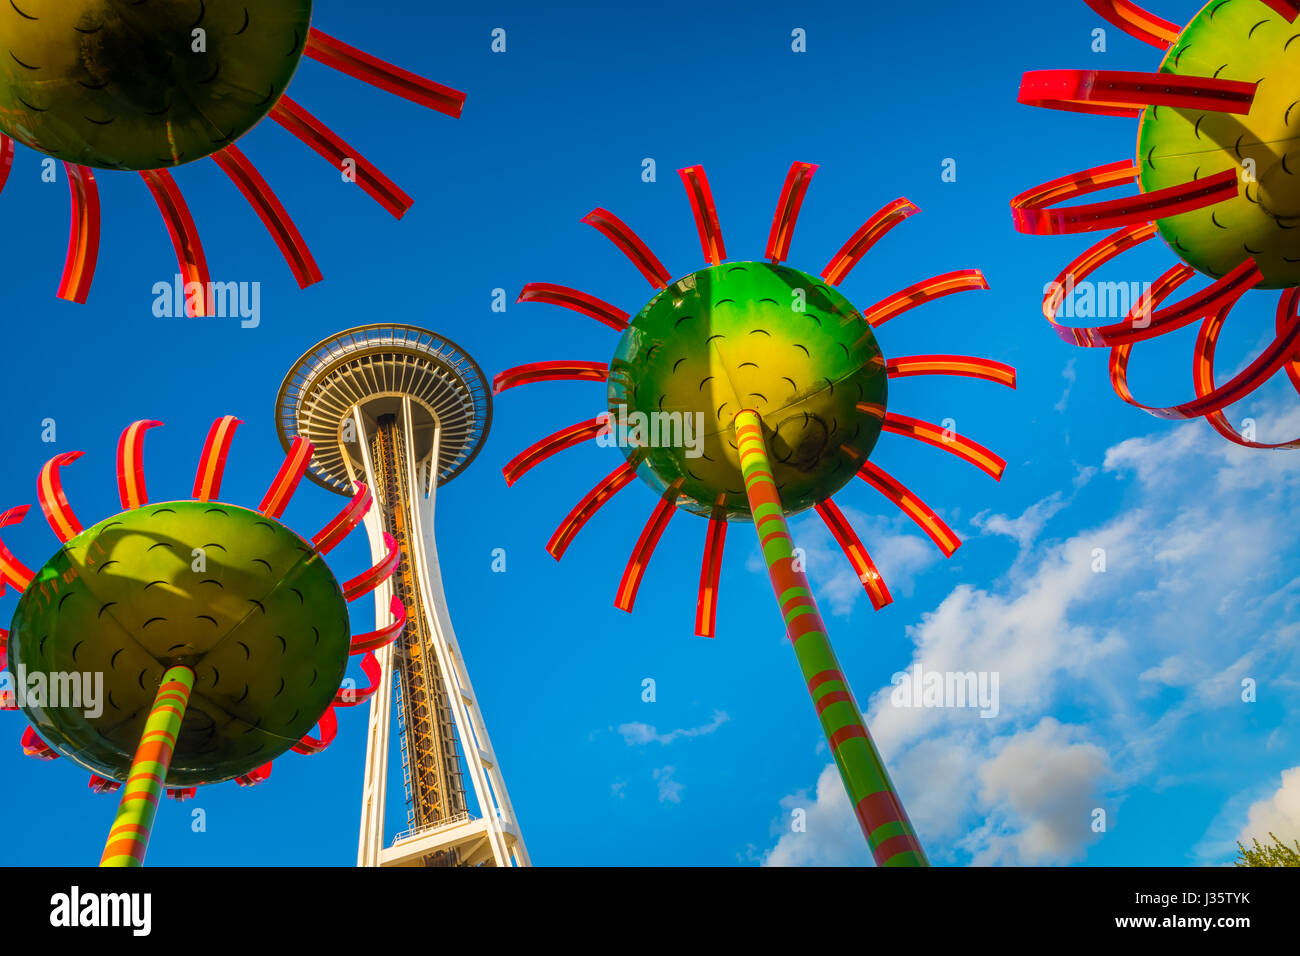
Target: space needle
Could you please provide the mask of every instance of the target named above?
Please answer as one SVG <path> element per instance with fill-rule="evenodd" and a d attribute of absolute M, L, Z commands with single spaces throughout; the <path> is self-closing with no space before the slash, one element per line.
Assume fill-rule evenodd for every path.
<path fill-rule="evenodd" d="M 298 435 L 316 445 L 308 476 L 320 486 L 350 498 L 358 481 L 370 487 L 375 502 L 364 522 L 375 559 L 385 555 L 384 533 L 398 539 L 404 559 L 397 573 L 375 592 L 377 620 L 387 625 L 394 594 L 406 605 L 408 625 L 399 640 L 379 653 L 380 688 L 371 700 L 358 849 L 358 866 L 528 866 L 530 861 L 451 621 L 443 588 L 435 539 L 435 493 L 471 465 L 487 436 L 492 418 L 491 390 L 479 366 L 457 344 L 433 332 L 409 325 L 377 324 L 350 329 L 318 343 L 295 364 L 282 383 L 276 403 L 277 430 L 286 450 Z M 397 716 L 407 816 L 406 829 L 386 847 L 385 804 L 390 773 L 389 756 L 394 712 Z"/>

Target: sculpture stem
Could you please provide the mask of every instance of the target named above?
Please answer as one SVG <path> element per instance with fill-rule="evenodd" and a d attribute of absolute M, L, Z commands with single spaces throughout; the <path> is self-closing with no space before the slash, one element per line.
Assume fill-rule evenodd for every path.
<path fill-rule="evenodd" d="M 761 417 L 752 410 L 741 411 L 734 419 L 746 491 L 765 562 L 798 662 L 853 808 L 876 863 L 882 866 L 929 866 L 928 861 L 885 768 L 835 656 L 807 578 L 795 560 L 794 550 L 765 444 Z"/>
<path fill-rule="evenodd" d="M 100 863 L 101 867 L 142 867 L 159 802 L 164 794 L 167 773 L 195 679 L 194 673 L 189 667 L 176 666 L 166 670 L 124 786 L 121 799 Z"/>

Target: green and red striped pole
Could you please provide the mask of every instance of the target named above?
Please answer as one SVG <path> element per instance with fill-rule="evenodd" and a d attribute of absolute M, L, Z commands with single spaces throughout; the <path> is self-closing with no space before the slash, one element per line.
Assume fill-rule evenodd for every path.
<path fill-rule="evenodd" d="M 174 666 L 165 672 L 123 789 L 122 797 L 100 863 L 101 867 L 142 867 L 158 805 L 165 790 L 165 781 L 195 678 L 194 672 L 187 666 Z"/>
<path fill-rule="evenodd" d="M 748 499 L 773 588 L 784 617 L 786 629 L 855 813 L 878 866 L 929 866 L 927 858 L 893 786 L 835 656 L 807 578 L 796 565 L 793 546 L 764 441 L 761 417 L 752 410 L 741 411 L 735 418 L 738 448 Z"/>

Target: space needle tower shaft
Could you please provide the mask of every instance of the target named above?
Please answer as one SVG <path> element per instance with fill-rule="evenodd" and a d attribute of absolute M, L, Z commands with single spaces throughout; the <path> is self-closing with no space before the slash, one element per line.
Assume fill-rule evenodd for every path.
<path fill-rule="evenodd" d="M 374 325 L 354 329 L 323 341 L 303 356 L 286 377 L 276 407 L 281 440 L 287 445 L 298 435 L 313 441 L 317 450 L 308 477 L 331 490 L 350 495 L 358 482 L 370 487 L 375 503 L 365 520 L 373 552 L 383 554 L 385 533 L 398 540 L 404 559 L 396 574 L 375 593 L 377 617 L 387 615 L 394 595 L 405 606 L 408 624 L 401 638 L 380 653 L 380 690 L 372 697 L 358 851 L 358 866 L 421 866 L 529 865 L 529 859 L 450 619 L 440 573 L 434 530 L 435 493 L 470 464 L 487 436 L 491 420 L 491 393 L 480 369 L 459 346 L 432 332 L 406 325 Z M 396 711 L 407 814 L 407 828 L 388 846 L 385 818 L 392 716 Z"/>

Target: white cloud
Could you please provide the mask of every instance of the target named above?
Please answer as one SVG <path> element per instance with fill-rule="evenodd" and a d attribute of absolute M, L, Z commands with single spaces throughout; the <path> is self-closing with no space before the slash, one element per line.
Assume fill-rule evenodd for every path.
<path fill-rule="evenodd" d="M 1079 491 L 1085 487 L 1097 473 L 1098 469 L 1090 466 L 1076 467 L 1076 473 L 1072 483 L 1072 493 L 1067 497 L 1063 491 L 1054 492 L 1046 498 L 1032 504 L 1019 516 L 1014 518 L 1001 514 L 991 514 L 986 510 L 975 515 L 971 520 L 973 526 L 987 534 L 1001 535 L 1015 540 L 1022 550 L 1027 549 L 1037 541 L 1041 533 L 1052 518 L 1068 508 L 1074 501 Z"/>
<path fill-rule="evenodd" d="M 1248 847 L 1252 847 L 1252 840 L 1257 839 L 1263 844 L 1272 843 L 1268 836 L 1271 832 L 1289 846 L 1300 838 L 1300 766 L 1282 772 L 1281 786 L 1271 795 L 1252 804 L 1247 813 L 1247 820 L 1237 837 L 1238 842 Z"/>
<path fill-rule="evenodd" d="M 1064 391 L 1054 407 L 1059 414 L 1066 411 L 1073 386 L 1077 380 L 1076 359 L 1072 357 L 1063 370 L 1062 376 L 1065 381 Z"/>
<path fill-rule="evenodd" d="M 825 767 L 818 778 L 814 796 L 804 791 L 782 798 L 784 833 L 762 859 L 763 866 L 841 866 L 870 864 L 871 858 L 849 803 L 836 767 L 832 764 Z M 804 811 L 800 816 L 804 831 L 793 830 L 797 811 Z"/>
<path fill-rule="evenodd" d="M 1110 757 L 1101 747 L 1083 740 L 1079 728 L 1067 728 L 1048 716 L 1033 729 L 1016 734 L 1002 744 L 998 753 L 980 767 L 980 805 L 990 812 L 987 833 L 975 840 L 974 865 L 1002 863 L 1029 865 L 1066 862 L 1078 858 L 1086 843 L 1093 839 L 1094 810 L 1102 804 L 1102 792 Z M 1001 827 L 993 822 L 1001 816 Z"/>
<path fill-rule="evenodd" d="M 730 720 L 729 715 L 722 711 L 715 710 L 712 718 L 708 723 L 694 728 L 678 729 L 660 734 L 655 727 L 641 722 L 624 723 L 617 728 L 627 744 L 632 746 L 656 743 L 667 745 L 680 738 L 691 738 L 711 734 Z"/>
<path fill-rule="evenodd" d="M 674 780 L 673 775 L 677 769 L 673 766 L 666 766 L 652 771 L 653 778 L 658 784 L 658 799 L 660 803 L 668 802 L 681 804 L 681 794 L 684 789 L 684 785 Z"/>
<path fill-rule="evenodd" d="M 1188 661 L 1182 655 L 1173 655 L 1161 661 L 1158 665 L 1147 669 L 1138 675 L 1139 680 L 1170 687 L 1185 686 L 1193 682 L 1192 669 Z"/>
<path fill-rule="evenodd" d="M 973 526 L 987 533 L 1005 536 L 1017 541 L 1021 548 L 1027 548 L 1033 543 L 1049 520 L 1065 508 L 1069 504 L 1061 492 L 1056 492 L 1047 498 L 1032 505 L 1017 518 L 1013 519 L 1005 515 L 982 512 L 971 518 Z"/>

